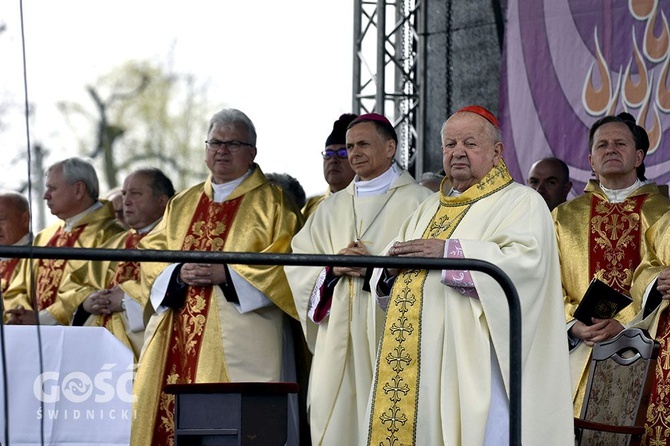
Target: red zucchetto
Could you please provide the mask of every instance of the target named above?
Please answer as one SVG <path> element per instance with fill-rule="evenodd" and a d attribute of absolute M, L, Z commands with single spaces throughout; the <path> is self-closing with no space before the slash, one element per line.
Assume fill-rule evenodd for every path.
<path fill-rule="evenodd" d="M 492 113 L 486 109 L 480 106 L 474 105 L 464 107 L 456 111 L 456 113 L 463 112 L 469 112 L 474 113 L 482 117 L 491 123 L 494 127 L 499 128 L 498 121 L 496 117 Z"/>

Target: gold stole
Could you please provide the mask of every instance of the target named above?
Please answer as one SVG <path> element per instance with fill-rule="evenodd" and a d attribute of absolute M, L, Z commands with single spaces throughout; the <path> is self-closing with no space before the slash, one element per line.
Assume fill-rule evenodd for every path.
<path fill-rule="evenodd" d="M 117 285 L 130 280 L 138 280 L 140 276 L 140 266 L 139 262 L 129 261 L 121 261 L 116 265 L 115 273 L 110 283 L 108 288 L 111 288 Z M 136 249 L 139 242 L 146 234 L 140 234 L 136 232 L 132 232 L 128 234 L 124 243 L 124 249 Z M 112 315 L 104 315 L 100 325 L 108 329 L 113 332 L 111 325 L 112 321 Z"/>
<path fill-rule="evenodd" d="M 40 259 L 38 263 L 36 282 L 37 286 L 37 297 L 38 311 L 49 307 L 55 302 L 58 290 L 60 286 L 62 275 L 68 260 L 60 259 Z M 75 228 L 69 232 L 65 232 L 62 227 L 58 229 L 46 245 L 49 247 L 72 247 L 75 243 L 87 225 L 85 224 Z"/>
<path fill-rule="evenodd" d="M 409 445 L 415 443 L 416 422 L 420 368 L 421 317 L 422 309 L 423 287 L 429 270 L 404 270 L 397 277 L 391 293 L 382 342 L 377 359 L 377 371 L 375 378 L 368 445 Z M 470 208 L 479 200 L 500 190 L 512 183 L 512 179 L 502 159 L 482 180 L 457 197 L 447 197 L 441 194 L 439 207 L 421 236 L 423 239 L 434 238 L 445 240 L 449 238 Z"/>
<path fill-rule="evenodd" d="M 19 262 L 20 258 L 16 257 L 18 258 L 13 258 L 4 260 L 0 260 L 0 291 L 4 294 L 8 287 L 12 277 L 14 271 Z"/>
<path fill-rule="evenodd" d="M 173 322 L 168 339 L 167 354 L 161 388 L 166 384 L 187 384 L 195 381 L 202 340 L 208 313 L 211 305 L 212 286 L 206 287 L 188 286 L 184 305 L 178 310 L 173 310 Z M 203 192 L 182 245 L 182 251 L 222 251 L 227 236 L 243 196 L 221 203 L 215 203 Z M 170 445 L 174 443 L 174 395 L 168 395 L 161 391 L 159 406 L 154 425 L 153 444 Z"/>
<path fill-rule="evenodd" d="M 601 196 L 592 193 L 590 222 L 589 259 L 589 269 L 590 277 L 597 277 L 624 294 L 630 295 L 630 288 L 634 271 L 641 261 L 640 246 L 642 242 L 641 215 L 643 204 L 648 196 L 647 194 L 631 197 L 620 203 L 610 203 Z"/>

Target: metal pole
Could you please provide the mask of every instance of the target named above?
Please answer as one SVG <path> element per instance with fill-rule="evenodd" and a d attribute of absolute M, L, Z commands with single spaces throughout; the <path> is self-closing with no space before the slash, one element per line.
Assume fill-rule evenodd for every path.
<path fill-rule="evenodd" d="M 385 115 L 385 68 L 386 70 L 385 64 L 386 26 L 386 0 L 377 0 L 377 45 L 376 68 L 376 91 L 375 112 L 382 115 Z"/>

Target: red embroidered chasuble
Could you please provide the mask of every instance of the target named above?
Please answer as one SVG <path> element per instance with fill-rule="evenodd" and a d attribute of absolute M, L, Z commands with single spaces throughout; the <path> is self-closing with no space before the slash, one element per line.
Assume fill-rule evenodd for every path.
<path fill-rule="evenodd" d="M 178 310 L 174 310 L 172 327 L 169 337 L 165 367 L 162 380 L 163 384 L 182 384 L 195 382 L 202 337 L 211 303 L 212 287 L 188 286 L 184 305 Z M 221 251 L 243 196 L 221 203 L 212 202 L 206 194 L 202 194 L 182 246 L 182 250 L 201 251 Z M 161 392 L 160 400 L 154 427 L 153 444 L 172 445 L 174 441 L 174 396 Z"/>
<path fill-rule="evenodd" d="M 648 195 L 642 195 L 631 197 L 620 203 L 610 203 L 600 196 L 593 194 L 591 205 L 589 251 L 589 269 L 590 277 L 597 277 L 622 293 L 630 296 L 630 288 L 634 271 L 641 260 L 640 248 L 642 240 L 641 209 Z"/>
<path fill-rule="evenodd" d="M 0 277 L 1 281 L 0 288 L 1 292 L 4 294 L 8 287 L 15 269 L 20 259 L 18 258 L 10 258 L 12 259 L 0 260 Z"/>
<path fill-rule="evenodd" d="M 110 288 L 129 280 L 138 280 L 140 276 L 140 266 L 139 262 L 129 261 L 122 261 L 117 264 L 114 275 L 110 283 Z M 139 234 L 134 232 L 127 235 L 124 245 L 124 249 L 136 249 L 139 242 L 146 234 Z"/>
<path fill-rule="evenodd" d="M 36 295 L 38 307 L 38 311 L 49 307 L 55 302 L 58 290 L 60 286 L 62 275 L 68 260 L 60 259 L 40 259 L 38 263 L 36 282 Z M 62 227 L 58 229 L 45 246 L 50 247 L 73 247 L 75 243 L 87 225 L 82 225 L 69 232 L 65 232 Z"/>
<path fill-rule="evenodd" d="M 132 261 L 122 261 L 117 264 L 114 275 L 109 285 L 110 288 L 130 280 L 138 280 L 140 276 L 140 263 Z M 124 243 L 124 249 L 136 249 L 139 242 L 146 234 L 140 234 L 136 232 L 132 232 L 128 234 Z M 102 320 L 102 326 L 111 330 L 110 324 L 112 319 L 112 315 L 105 315 Z"/>

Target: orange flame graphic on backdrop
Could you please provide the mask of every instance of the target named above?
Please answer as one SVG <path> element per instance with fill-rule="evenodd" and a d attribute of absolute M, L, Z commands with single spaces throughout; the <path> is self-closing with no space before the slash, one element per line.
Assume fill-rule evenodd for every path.
<path fill-rule="evenodd" d="M 630 107 L 637 108 L 641 106 L 646 97 L 649 89 L 648 74 L 643 57 L 638 48 L 634 32 L 632 34 L 634 58 L 637 67 L 638 77 L 638 82 L 634 82 L 631 71 L 632 61 L 629 62 L 624 75 L 623 96 L 623 102 Z"/>
<path fill-rule="evenodd" d="M 668 74 L 670 66 L 670 57 L 665 59 L 666 60 L 663 66 L 660 76 L 659 75 L 656 97 L 656 102 L 658 107 L 662 112 L 666 113 L 670 112 L 670 90 L 667 85 L 668 85 Z"/>
<path fill-rule="evenodd" d="M 637 122 L 648 130 L 650 142 L 648 154 L 652 154 L 660 147 L 663 134 L 661 115 L 670 113 L 670 89 L 668 85 L 670 66 L 670 29 L 667 18 L 659 6 L 658 0 L 629 0 L 629 11 L 636 20 L 644 22 L 644 34 L 641 52 L 635 34 L 635 27 L 631 28 L 632 53 L 622 77 L 620 67 L 618 73 L 613 73 L 617 85 L 612 89 L 613 81 L 608 64 L 602 55 L 596 29 L 594 29 L 594 40 L 596 48 L 595 61 L 586 73 L 582 98 L 583 105 L 589 115 L 599 117 L 616 113 L 620 101 L 624 110 L 632 114 L 637 110 Z M 600 87 L 598 87 L 593 71 L 597 63 L 600 79 Z M 658 34 L 654 33 L 659 27 Z"/>
<path fill-rule="evenodd" d="M 644 51 L 648 59 L 653 62 L 660 62 L 667 56 L 668 52 L 669 36 L 668 23 L 663 11 L 658 10 L 656 14 L 651 15 L 647 22 L 644 35 Z M 656 21 L 660 14 L 662 21 L 661 34 L 657 38 L 653 32 L 656 26 Z"/>
<path fill-rule="evenodd" d="M 629 5 L 629 9 L 633 17 L 638 20 L 645 20 L 653 13 L 656 6 L 656 0 L 631 0 Z"/>
<path fill-rule="evenodd" d="M 584 105 L 588 113 L 595 116 L 601 115 L 609 108 L 613 89 L 612 90 L 609 68 L 606 61 L 602 56 L 599 43 L 595 38 L 596 50 L 596 61 L 600 78 L 600 88 L 596 87 L 593 77 L 593 63 L 587 73 L 583 91 Z M 594 31 L 597 36 L 597 29 Z M 618 86 L 614 91 L 618 90 Z"/>

